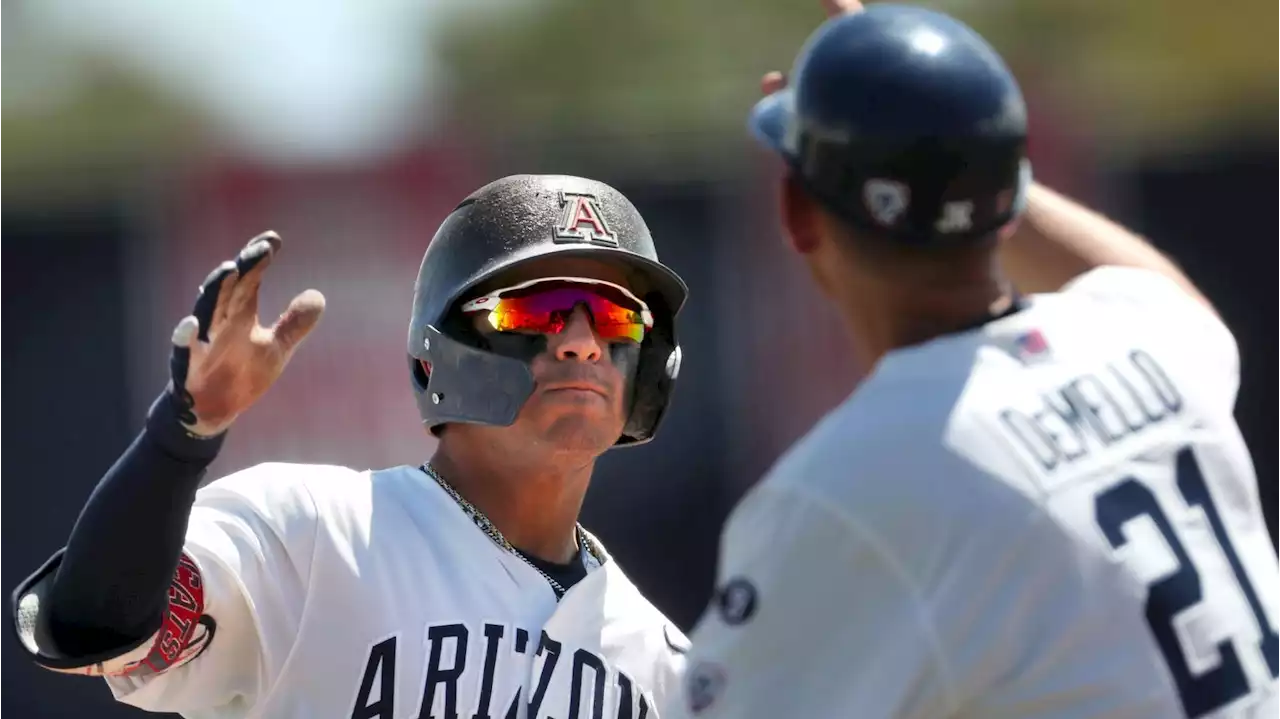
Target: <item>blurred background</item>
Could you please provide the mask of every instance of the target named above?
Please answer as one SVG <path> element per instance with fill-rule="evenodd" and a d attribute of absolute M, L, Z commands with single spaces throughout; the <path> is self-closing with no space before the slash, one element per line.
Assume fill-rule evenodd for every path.
<path fill-rule="evenodd" d="M 3 319 L 9 341 L 3 364 L 4 507 L 3 582 L 6 593 L 62 543 L 91 487 L 138 431 L 145 409 L 166 381 L 167 338 L 207 271 L 264 228 L 279 230 L 288 245 L 264 289 L 264 313 L 273 316 L 295 292 L 314 286 L 328 295 L 327 316 L 276 388 L 236 426 L 211 477 L 266 460 L 336 463 L 362 468 L 421 462 L 433 449 L 419 426 L 404 362 L 406 325 L 417 264 L 437 225 L 462 197 L 491 179 L 518 172 L 557 172 L 601 178 L 628 194 L 648 220 L 663 257 L 693 288 L 682 322 L 685 369 L 664 433 L 648 446 L 606 454 L 589 495 L 585 518 L 655 603 L 688 629 L 711 591 L 718 530 L 731 504 L 796 437 L 846 395 L 856 377 L 837 327 L 777 237 L 770 160 L 749 144 L 743 125 L 763 71 L 788 68 L 800 43 L 823 17 L 817 0 L 588 2 L 584 0 L 182 0 L 16 0 L 4 3 L 3 46 Z M 1179 260 L 1216 303 L 1238 336 L 1244 371 L 1237 413 L 1255 458 L 1274 539 L 1276 506 L 1275 407 L 1276 325 L 1271 325 L 1272 173 L 1277 171 L 1277 66 L 1270 63 L 1276 5 L 1257 0 L 1222 0 L 1211 7 L 1183 0 L 959 0 L 929 4 L 956 14 L 993 40 L 1020 76 L 1032 110 L 1032 152 L 1038 177 L 1136 227 Z M 3 709 L 13 717 L 123 717 L 139 714 L 111 703 L 102 682 L 45 674 L 25 661 L 10 635 L 3 641 Z"/>

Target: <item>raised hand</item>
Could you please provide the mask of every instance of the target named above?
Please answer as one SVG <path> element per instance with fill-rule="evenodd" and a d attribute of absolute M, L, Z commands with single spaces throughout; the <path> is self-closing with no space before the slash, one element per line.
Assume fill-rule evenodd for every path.
<path fill-rule="evenodd" d="M 314 329 L 323 312 L 326 303 L 322 294 L 311 288 L 296 296 L 271 327 L 261 326 L 258 316 L 259 290 L 264 272 L 283 243 L 275 232 L 266 232 L 252 239 L 233 261 L 224 262 L 203 281 L 193 312 L 179 322 L 172 335 L 171 378 L 174 395 L 185 408 L 182 419 L 190 432 L 200 436 L 214 436 L 223 432 L 274 383 L 303 339 Z"/>
<path fill-rule="evenodd" d="M 828 18 L 833 18 L 843 14 L 859 12 L 863 10 L 863 4 L 858 0 L 823 0 L 822 4 Z M 785 88 L 787 81 L 785 76 L 782 72 L 772 71 L 765 74 L 761 80 L 761 93 L 766 96 Z"/>

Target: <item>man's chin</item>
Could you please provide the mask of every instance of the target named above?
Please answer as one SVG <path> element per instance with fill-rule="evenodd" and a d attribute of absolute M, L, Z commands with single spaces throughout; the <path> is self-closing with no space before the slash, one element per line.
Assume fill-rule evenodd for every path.
<path fill-rule="evenodd" d="M 598 454 L 602 453 L 613 445 L 621 435 L 621 430 L 616 420 L 601 412 L 589 411 L 566 412 L 558 416 L 548 425 L 542 434 L 545 441 L 563 451 L 588 452 Z"/>

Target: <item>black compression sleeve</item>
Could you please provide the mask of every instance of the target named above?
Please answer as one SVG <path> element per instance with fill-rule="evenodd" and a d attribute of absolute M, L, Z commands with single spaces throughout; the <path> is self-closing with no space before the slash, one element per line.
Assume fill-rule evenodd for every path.
<path fill-rule="evenodd" d="M 97 484 L 77 519 L 46 601 L 50 634 L 66 656 L 85 656 L 140 642 L 160 628 L 166 606 L 168 590 L 178 564 L 195 495 L 207 468 L 219 452 L 225 435 L 201 439 L 187 433 L 180 423 L 177 401 L 166 391 L 152 404 L 144 430 Z"/>

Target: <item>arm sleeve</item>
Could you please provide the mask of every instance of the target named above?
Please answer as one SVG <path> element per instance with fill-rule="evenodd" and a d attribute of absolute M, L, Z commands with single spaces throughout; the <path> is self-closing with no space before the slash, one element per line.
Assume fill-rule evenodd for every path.
<path fill-rule="evenodd" d="M 165 619 L 159 631 L 133 649 L 85 666 L 60 671 L 105 677 L 116 699 L 146 710 L 206 716 L 237 716 L 249 710 L 273 685 L 294 644 L 307 589 L 318 524 L 316 506 L 302 481 L 292 481 L 295 465 L 263 464 L 229 475 L 200 490 L 190 514 L 178 568 L 169 587 Z M 43 578 L 53 577 L 60 559 L 59 554 L 30 581 L 19 601 L 19 612 L 38 612 Z M 23 639 L 28 651 L 37 654 L 43 648 Z"/>
<path fill-rule="evenodd" d="M 1140 321 L 1158 327 L 1164 336 L 1169 337 L 1196 372 L 1198 378 L 1214 387 L 1214 398 L 1224 403 L 1228 412 L 1233 411 L 1239 387 L 1240 367 L 1238 346 L 1231 331 L 1211 308 L 1188 293 L 1173 280 L 1158 272 L 1144 268 L 1120 266 L 1103 266 L 1085 273 L 1064 287 L 1061 294 L 1089 296 L 1100 303 L 1118 308 L 1126 307 L 1138 311 Z"/>
<path fill-rule="evenodd" d="M 877 541 L 818 502 L 792 493 L 758 487 L 733 515 L 723 537 L 716 596 L 694 631 L 684 684 L 684 712 L 701 717 L 770 718 L 785 716 L 857 716 L 869 719 L 946 716 L 951 708 L 946 671 L 927 607 L 893 556 Z"/>
<path fill-rule="evenodd" d="M 153 403 L 142 432 L 98 482 L 81 511 L 64 550 L 42 570 L 52 572 L 42 608 L 50 639 L 57 648 L 57 656 L 36 658 L 54 669 L 73 669 L 134 649 L 159 629 L 165 618 L 166 595 L 178 564 L 189 515 L 200 483 L 222 444 L 223 436 L 205 439 L 189 435 L 181 425 L 172 393 L 166 391 Z"/>

